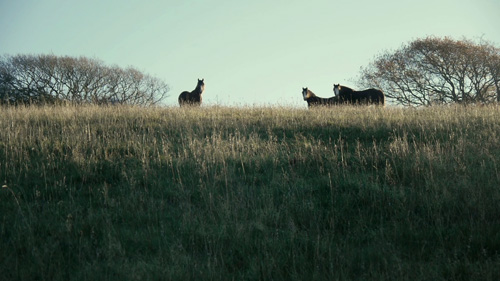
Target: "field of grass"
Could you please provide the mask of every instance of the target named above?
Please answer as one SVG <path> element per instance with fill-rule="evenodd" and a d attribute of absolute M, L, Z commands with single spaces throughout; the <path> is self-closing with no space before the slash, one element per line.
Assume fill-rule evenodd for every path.
<path fill-rule="evenodd" d="M 236 108 L 212 107 L 193 109 L 114 107 L 69 107 L 0 108 L 0 280 L 500 280 L 500 107 L 456 107 L 413 109 L 366 107 L 340 107 L 328 110 L 313 110 L 286 108 Z"/>

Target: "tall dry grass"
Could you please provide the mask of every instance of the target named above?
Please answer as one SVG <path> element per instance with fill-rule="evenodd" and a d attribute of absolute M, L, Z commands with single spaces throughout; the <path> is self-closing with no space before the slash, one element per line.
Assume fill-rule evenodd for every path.
<path fill-rule="evenodd" d="M 0 214 L 0 275 L 7 280 L 119 279 L 126 280 L 214 279 L 359 280 L 497 280 L 500 275 L 500 175 L 498 169 L 500 158 L 500 111 L 498 107 L 445 107 L 420 109 L 348 107 L 313 110 L 274 107 L 250 108 L 215 107 L 192 109 L 120 107 L 68 107 L 3 108 L 0 112 Z"/>

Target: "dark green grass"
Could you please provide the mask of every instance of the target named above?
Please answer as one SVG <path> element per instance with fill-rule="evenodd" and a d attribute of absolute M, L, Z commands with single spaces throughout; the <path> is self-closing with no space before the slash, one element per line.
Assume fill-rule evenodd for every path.
<path fill-rule="evenodd" d="M 499 280 L 500 275 L 500 112 L 498 107 L 409 109 L 339 107 L 331 110 L 304 110 L 285 108 L 239 108 L 163 109 L 76 107 L 2 109 L 0 113 L 0 231 L 0 280 Z"/>

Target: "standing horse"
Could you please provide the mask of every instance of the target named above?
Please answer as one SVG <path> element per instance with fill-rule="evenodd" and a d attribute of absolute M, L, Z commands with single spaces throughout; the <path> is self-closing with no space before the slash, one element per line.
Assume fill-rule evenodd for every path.
<path fill-rule="evenodd" d="M 188 105 L 195 106 L 200 106 L 202 101 L 202 96 L 201 96 L 205 88 L 204 79 L 198 79 L 198 82 L 196 88 L 192 91 L 191 92 L 187 91 L 182 92 L 179 96 L 178 101 L 180 106 Z"/>
<path fill-rule="evenodd" d="M 336 97 L 338 97 L 341 103 L 354 104 L 378 104 L 384 106 L 385 102 L 385 97 L 382 91 L 375 89 L 369 89 L 362 91 L 356 91 L 352 89 L 342 85 L 338 84 L 334 84 L 334 88 L 333 89 L 335 93 Z"/>
<path fill-rule="evenodd" d="M 339 97 L 323 98 L 317 96 L 311 91 L 306 87 L 307 88 L 303 88 L 302 95 L 303 93 L 303 99 L 308 102 L 308 107 L 319 106 L 328 106 L 335 105 L 339 103 Z"/>

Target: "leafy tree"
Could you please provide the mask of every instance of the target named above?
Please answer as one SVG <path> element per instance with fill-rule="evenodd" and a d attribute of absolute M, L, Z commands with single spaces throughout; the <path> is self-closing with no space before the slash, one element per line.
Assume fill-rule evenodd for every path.
<path fill-rule="evenodd" d="M 468 40 L 455 40 L 448 38 L 441 38 L 430 37 L 422 39 L 418 39 L 393 52 L 386 52 L 380 55 L 366 68 L 362 68 L 360 83 L 364 86 L 377 86 L 383 90 L 387 98 L 400 105 L 427 106 L 439 104 L 460 103 L 466 104 L 475 103 L 485 103 L 500 102 L 500 49 L 491 44 L 482 40 L 478 43 Z"/>
<path fill-rule="evenodd" d="M 145 106 L 157 104 L 165 98 L 169 89 L 167 84 L 159 79 L 145 74 L 132 67 L 124 69 L 115 66 L 113 67 L 106 66 L 100 61 L 95 59 L 66 57 L 59 57 L 52 55 L 17 55 L 0 57 L 0 103 L 17 104 L 40 104 L 62 102 L 97 104 L 107 104 L 114 103 Z"/>

